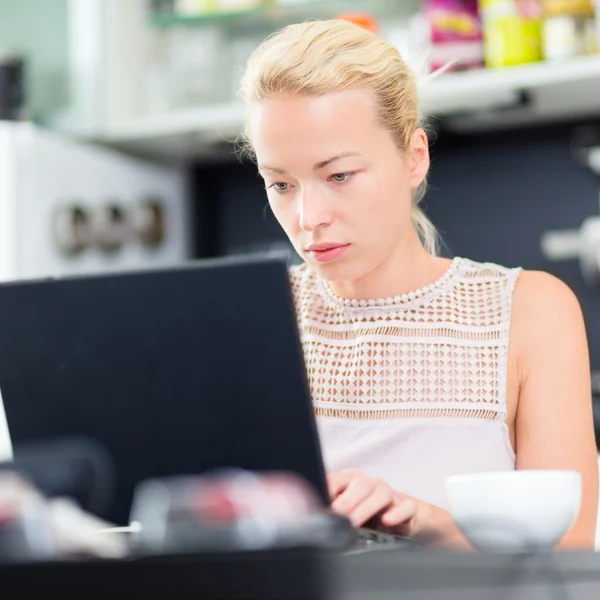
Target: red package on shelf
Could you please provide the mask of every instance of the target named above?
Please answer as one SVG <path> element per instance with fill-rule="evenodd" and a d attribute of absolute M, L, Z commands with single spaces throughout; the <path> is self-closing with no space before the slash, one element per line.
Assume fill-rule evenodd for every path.
<path fill-rule="evenodd" d="M 430 51 L 430 70 L 434 71 L 451 63 L 448 70 L 452 71 L 483 67 L 483 35 L 477 0 L 422 0 L 422 11 L 429 31 Z"/>

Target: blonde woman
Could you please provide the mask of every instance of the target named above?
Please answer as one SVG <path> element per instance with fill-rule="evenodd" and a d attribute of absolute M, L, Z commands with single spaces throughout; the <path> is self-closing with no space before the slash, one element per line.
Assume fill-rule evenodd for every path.
<path fill-rule="evenodd" d="M 419 206 L 430 164 L 427 137 L 421 126 L 416 83 L 395 48 L 376 35 L 347 22 L 334 20 L 290 26 L 265 41 L 249 59 L 242 87 L 248 109 L 246 139 L 256 159 L 273 212 L 304 263 L 291 271 L 302 341 L 334 509 L 348 516 L 357 527 L 368 522 L 437 546 L 459 547 L 468 545 L 448 515 L 443 481 L 452 474 L 494 470 L 572 468 L 583 474 L 583 503 L 578 521 L 561 542 L 561 547 L 593 547 L 597 512 L 598 472 L 592 417 L 588 351 L 582 314 L 575 296 L 563 283 L 548 274 L 437 256 L 436 231 Z"/>

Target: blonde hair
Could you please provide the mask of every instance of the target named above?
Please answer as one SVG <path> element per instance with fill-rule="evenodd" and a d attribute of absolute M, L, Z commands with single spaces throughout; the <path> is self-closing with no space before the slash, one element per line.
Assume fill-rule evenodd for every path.
<path fill-rule="evenodd" d="M 375 34 L 345 20 L 324 20 L 291 25 L 267 38 L 251 55 L 242 79 L 241 92 L 247 104 L 263 101 L 275 95 L 293 94 L 315 96 L 352 89 L 363 88 L 372 90 L 377 98 L 379 117 L 383 126 L 391 132 L 401 151 L 407 152 L 415 129 L 421 126 L 417 86 L 414 76 L 394 46 Z M 438 233 L 419 205 L 425 194 L 428 185 L 425 180 L 413 193 L 412 221 L 425 249 L 434 256 L 438 250 Z M 247 123 L 243 144 L 252 152 L 251 142 Z"/>

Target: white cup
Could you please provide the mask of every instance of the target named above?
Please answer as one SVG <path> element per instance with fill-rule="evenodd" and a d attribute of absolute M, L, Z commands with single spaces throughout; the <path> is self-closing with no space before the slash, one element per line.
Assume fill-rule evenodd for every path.
<path fill-rule="evenodd" d="M 489 551 L 536 552 L 551 550 L 573 525 L 579 513 L 582 493 L 582 477 L 578 472 L 554 470 L 521 470 L 519 471 L 494 472 L 453 476 L 447 479 L 446 486 L 450 513 L 459 528 L 476 549 Z"/>

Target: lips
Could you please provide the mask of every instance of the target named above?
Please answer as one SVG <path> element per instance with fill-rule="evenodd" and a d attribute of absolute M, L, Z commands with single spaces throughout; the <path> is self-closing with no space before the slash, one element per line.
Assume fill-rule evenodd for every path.
<path fill-rule="evenodd" d="M 329 243 L 324 242 L 319 244 L 314 244 L 306 248 L 306 250 L 310 256 L 320 263 L 325 263 L 334 261 L 341 257 L 346 251 L 349 248 L 350 244 Z"/>
<path fill-rule="evenodd" d="M 324 243 L 314 244 L 309 246 L 305 249 L 309 252 L 315 252 L 331 250 L 348 245 L 346 244 L 322 242 Z"/>

